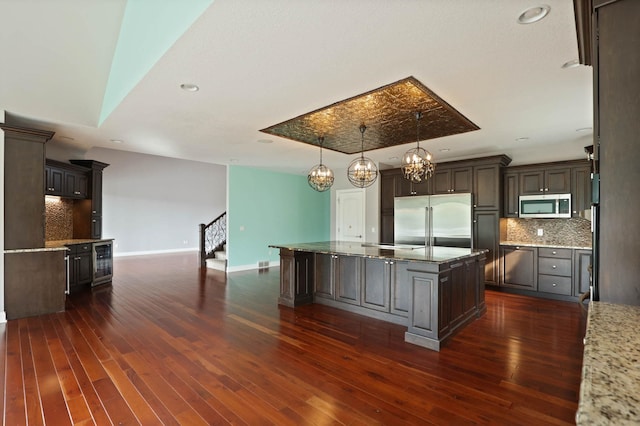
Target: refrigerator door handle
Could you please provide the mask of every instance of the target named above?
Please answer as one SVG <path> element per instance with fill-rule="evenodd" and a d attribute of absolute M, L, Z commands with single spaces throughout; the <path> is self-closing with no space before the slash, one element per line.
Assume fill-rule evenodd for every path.
<path fill-rule="evenodd" d="M 435 240 L 433 233 L 433 207 L 429 207 L 429 233 L 430 239 L 429 246 L 432 247 L 434 246 Z"/>
<path fill-rule="evenodd" d="M 425 246 L 429 246 L 430 245 L 431 237 L 431 233 L 430 224 L 431 220 L 430 215 L 430 209 L 429 207 L 425 207 Z"/>

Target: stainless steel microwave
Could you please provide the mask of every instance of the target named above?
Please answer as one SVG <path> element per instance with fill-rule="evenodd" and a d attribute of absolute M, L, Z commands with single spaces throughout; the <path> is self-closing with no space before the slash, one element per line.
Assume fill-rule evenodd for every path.
<path fill-rule="evenodd" d="M 571 194 L 545 194 L 543 195 L 525 195 L 519 197 L 519 218 L 571 218 Z"/>

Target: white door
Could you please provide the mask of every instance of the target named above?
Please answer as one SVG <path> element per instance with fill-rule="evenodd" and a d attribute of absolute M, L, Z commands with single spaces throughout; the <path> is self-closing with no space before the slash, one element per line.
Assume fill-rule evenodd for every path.
<path fill-rule="evenodd" d="M 340 241 L 345 241 L 364 242 L 365 232 L 365 189 L 350 189 L 348 190 L 337 190 L 336 193 L 336 239 Z"/>

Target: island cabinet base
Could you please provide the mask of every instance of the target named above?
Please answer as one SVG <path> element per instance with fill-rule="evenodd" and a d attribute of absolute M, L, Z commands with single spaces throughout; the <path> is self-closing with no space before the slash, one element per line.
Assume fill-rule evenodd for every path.
<path fill-rule="evenodd" d="M 474 251 L 450 260 L 422 261 L 398 258 L 387 252 L 385 257 L 326 252 L 317 252 L 280 247 L 280 293 L 278 304 L 292 308 L 306 303 L 319 303 L 374 318 L 406 326 L 405 341 L 430 349 L 438 351 L 447 339 L 486 311 L 484 295 L 484 268 L 486 259 L 484 251 Z"/>

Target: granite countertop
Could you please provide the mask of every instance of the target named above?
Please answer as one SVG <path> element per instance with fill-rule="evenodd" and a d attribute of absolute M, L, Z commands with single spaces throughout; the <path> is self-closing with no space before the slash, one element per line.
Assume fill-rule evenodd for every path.
<path fill-rule="evenodd" d="M 499 245 L 519 246 L 528 247 L 532 247 L 555 248 L 578 249 L 588 250 L 592 250 L 592 246 L 574 246 L 570 245 L 548 244 L 538 243 L 515 241 L 501 241 Z"/>
<path fill-rule="evenodd" d="M 113 239 L 69 239 L 65 240 L 45 241 L 45 248 L 66 248 L 67 245 L 79 244 L 83 244 L 107 241 L 113 241 Z"/>
<path fill-rule="evenodd" d="M 363 246 L 363 243 L 355 242 L 333 241 L 327 241 L 323 242 L 304 243 L 284 244 L 278 244 L 270 245 L 270 247 L 309 252 L 377 258 L 438 263 L 443 263 L 474 256 L 477 256 L 488 251 L 485 249 L 473 249 L 435 246 L 430 248 L 421 247 L 412 249 L 407 247 L 420 247 L 418 246 L 404 246 L 405 248 L 397 248 L 373 246 Z"/>
<path fill-rule="evenodd" d="M 14 249 L 10 249 L 4 250 L 5 255 L 6 254 L 17 253 L 38 252 L 55 251 L 60 251 L 67 250 L 67 247 L 61 246 L 63 247 L 54 247 L 34 248 Z"/>
<path fill-rule="evenodd" d="M 607 425 L 640 424 L 640 336 L 638 332 L 638 324 L 640 324 L 640 307 L 600 302 L 590 302 L 589 309 L 583 361 L 579 404 L 576 420 L 577 425 Z"/>

